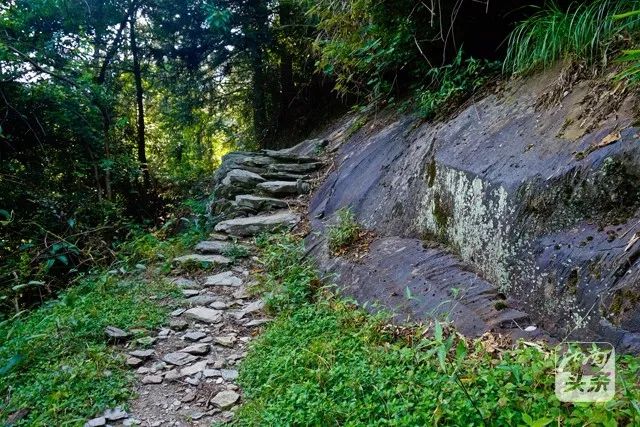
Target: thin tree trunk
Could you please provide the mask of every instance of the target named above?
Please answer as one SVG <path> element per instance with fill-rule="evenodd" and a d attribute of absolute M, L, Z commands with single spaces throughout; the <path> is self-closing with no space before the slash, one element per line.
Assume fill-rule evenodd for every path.
<path fill-rule="evenodd" d="M 248 30 L 250 34 L 249 48 L 251 56 L 252 78 L 253 76 L 252 87 L 253 96 L 252 96 L 254 136 L 259 146 L 263 148 L 267 147 L 267 139 L 269 135 L 269 128 L 267 120 L 266 87 L 264 52 L 264 48 L 268 34 L 267 20 L 269 12 L 267 8 L 266 3 L 261 0 L 252 0 L 251 6 L 254 23 Z"/>
<path fill-rule="evenodd" d="M 130 41 L 133 60 L 133 70 L 136 92 L 137 118 L 137 137 L 138 159 L 143 175 L 143 182 L 145 191 L 149 189 L 150 185 L 150 178 L 146 153 L 145 130 L 144 105 L 144 92 L 142 82 L 142 77 L 139 54 L 139 49 L 137 44 L 135 27 L 136 15 L 135 11 L 131 14 L 130 23 Z"/>
<path fill-rule="evenodd" d="M 252 62 L 253 68 L 253 116 L 254 132 L 256 140 L 260 147 L 266 148 L 267 128 L 267 116 L 266 111 L 265 88 L 264 63 L 261 51 L 256 51 Z"/>
<path fill-rule="evenodd" d="M 103 61 L 99 69 L 99 73 L 95 78 L 95 82 L 101 86 L 105 83 L 107 70 L 111 62 L 117 53 L 118 49 L 122 40 L 122 35 L 134 7 L 133 4 L 125 14 L 119 25 L 116 35 L 112 44 L 107 50 Z M 98 99 L 95 102 L 102 115 L 104 140 L 104 152 L 105 158 L 108 162 L 111 158 L 110 149 L 110 140 L 111 118 L 108 107 L 104 105 L 102 101 Z M 104 172 L 104 177 L 105 195 L 108 200 L 112 200 L 112 195 L 111 174 L 108 166 Z M 96 50 L 99 55 L 99 48 L 102 40 L 96 39 Z"/>
<path fill-rule="evenodd" d="M 295 89 L 293 75 L 293 56 L 284 42 L 280 47 L 280 91 L 278 127 L 278 131 L 285 127 L 290 125 L 289 121 L 290 115 L 289 110 L 292 102 L 295 96 Z M 279 8 L 280 26 L 286 29 L 292 22 L 292 12 L 290 2 L 282 1 Z"/>

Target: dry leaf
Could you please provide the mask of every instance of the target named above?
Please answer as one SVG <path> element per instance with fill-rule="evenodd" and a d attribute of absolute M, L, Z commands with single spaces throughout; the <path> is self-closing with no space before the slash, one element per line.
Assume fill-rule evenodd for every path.
<path fill-rule="evenodd" d="M 631 238 L 625 249 L 625 252 L 628 252 L 635 244 L 637 242 L 640 240 L 640 232 L 636 232 Z"/>
<path fill-rule="evenodd" d="M 598 144 L 594 145 L 594 148 L 601 148 L 607 146 L 616 142 L 620 140 L 621 138 L 621 133 L 619 132 L 613 132 L 604 137 Z"/>

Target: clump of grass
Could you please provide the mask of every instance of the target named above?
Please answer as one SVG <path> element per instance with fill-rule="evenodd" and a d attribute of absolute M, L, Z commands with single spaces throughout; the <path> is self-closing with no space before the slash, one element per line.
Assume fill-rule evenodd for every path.
<path fill-rule="evenodd" d="M 14 424 L 18 426 L 35 425 L 82 425 L 86 419 L 109 408 L 126 402 L 131 396 L 130 386 L 133 378 L 117 351 L 108 345 L 104 330 L 108 326 L 114 326 L 127 330 L 135 329 L 150 330 L 160 325 L 166 317 L 166 309 L 153 301 L 158 301 L 168 295 L 180 295 L 175 288 L 160 281 L 146 282 L 132 278 L 125 280 L 106 274 L 88 278 L 59 296 L 58 300 L 49 302 L 25 316 L 0 325 L 0 394 L 4 397 L 0 405 L 0 425 L 11 415 L 21 409 L 28 409 L 26 415 Z"/>
<path fill-rule="evenodd" d="M 555 2 L 541 9 L 535 14 L 519 24 L 510 36 L 504 67 L 505 72 L 517 74 L 526 74 L 540 68 L 546 68 L 563 59 L 575 57 L 589 61 L 607 61 L 616 35 L 622 31 L 639 29 L 638 19 L 629 20 L 623 25 L 614 21 L 613 16 L 636 8 L 640 5 L 637 0 L 595 0 L 574 3 L 565 11 Z"/>
<path fill-rule="evenodd" d="M 380 315 L 374 316 L 325 292 L 315 292 L 307 287 L 306 297 L 293 301 L 253 344 L 240 369 L 240 382 L 243 388 L 244 402 L 234 420 L 236 425 L 396 425 L 403 426 L 426 425 L 637 425 L 640 421 L 637 402 L 640 397 L 637 376 L 640 372 L 640 360 L 631 357 L 619 358 L 617 366 L 620 386 L 614 399 L 606 404 L 568 404 L 558 401 L 554 394 L 554 374 L 555 362 L 552 352 L 542 346 L 522 343 L 514 349 L 496 350 L 480 339 L 466 339 L 437 323 L 427 334 L 418 328 L 408 328 L 400 335 L 386 325 L 386 319 Z M 308 283 L 316 273 L 307 269 L 302 244 L 288 235 L 262 239 L 262 260 L 273 290 L 278 289 L 287 293 L 299 283 Z"/>
<path fill-rule="evenodd" d="M 335 253 L 350 246 L 352 244 L 356 242 L 362 230 L 362 228 L 355 218 L 355 215 L 351 209 L 346 207 L 339 209 L 336 213 L 336 220 L 335 224 L 331 225 L 327 228 L 327 232 L 329 248 L 331 252 Z"/>

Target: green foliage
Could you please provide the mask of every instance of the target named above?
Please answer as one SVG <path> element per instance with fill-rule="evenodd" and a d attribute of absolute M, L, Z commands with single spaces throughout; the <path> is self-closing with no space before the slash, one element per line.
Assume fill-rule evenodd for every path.
<path fill-rule="evenodd" d="M 320 32 L 316 45 L 320 55 L 318 66 L 322 71 L 336 79 L 335 90 L 344 95 L 352 93 L 377 99 L 388 95 L 393 89 L 401 69 L 417 60 L 417 52 L 414 38 L 436 30 L 420 24 L 426 10 L 426 5 L 404 0 L 392 3 L 374 0 L 362 0 L 344 1 L 322 0 L 312 2 L 308 1 L 309 13 L 317 19 L 317 26 Z"/>
<path fill-rule="evenodd" d="M 265 294 L 264 298 L 267 308 L 276 313 L 291 311 L 310 300 L 312 293 L 313 284 L 316 278 L 314 269 L 309 262 L 303 259 L 303 243 L 297 239 L 287 234 L 279 235 L 273 235 L 263 234 L 256 239 L 256 244 L 261 250 L 261 262 L 264 266 L 267 273 L 263 277 L 259 287 Z"/>
<path fill-rule="evenodd" d="M 427 425 L 547 425 L 551 422 L 563 425 L 637 425 L 640 421 L 637 405 L 640 394 L 637 378 L 640 370 L 638 358 L 626 357 L 618 359 L 618 381 L 624 383 L 613 400 L 605 404 L 566 404 L 558 401 L 554 394 L 554 356 L 542 346 L 521 343 L 515 349 L 500 351 L 500 358 L 480 340 L 467 340 L 438 322 L 424 334 L 421 327 L 398 334 L 386 327 L 387 319 L 380 315 L 373 316 L 349 303 L 321 292 L 314 300 L 306 296 L 289 305 L 254 343 L 241 367 L 240 378 L 245 400 L 235 419 L 235 425 L 385 425 L 404 426 Z M 263 240 L 263 260 L 269 280 L 278 280 L 271 286 L 285 289 L 302 278 L 309 282 L 309 272 L 297 270 L 292 264 L 305 262 L 301 243 L 287 236 Z"/>
<path fill-rule="evenodd" d="M 422 118 L 429 119 L 449 111 L 451 107 L 459 105 L 461 101 L 483 86 L 492 75 L 496 75 L 499 70 L 500 64 L 496 62 L 491 62 L 484 60 L 478 60 L 471 58 L 463 60 L 463 53 L 461 48 L 454 61 L 450 64 L 437 68 L 432 68 L 427 74 L 431 82 L 428 86 L 424 86 L 418 90 L 415 96 L 417 105 L 418 113 Z"/>
<path fill-rule="evenodd" d="M 130 386 L 133 380 L 122 359 L 107 343 L 104 331 L 106 326 L 115 326 L 126 330 L 140 329 L 139 336 L 161 324 L 165 319 L 167 309 L 152 301 L 159 301 L 169 295 L 179 296 L 177 289 L 158 281 L 145 282 L 140 276 L 122 280 L 107 273 L 96 276 L 90 276 L 80 281 L 77 286 L 60 295 L 59 299 L 45 304 L 27 315 L 0 324 L 2 343 L 0 347 L 0 394 L 6 397 L 0 408 L 0 423 L 16 410 L 28 408 L 28 414 L 15 425 L 81 425 L 88 418 L 108 408 L 124 403 L 131 395 Z"/>
<path fill-rule="evenodd" d="M 362 230 L 362 228 L 356 220 L 355 215 L 351 209 L 345 207 L 338 210 L 335 215 L 335 223 L 327 227 L 327 234 L 329 249 L 333 252 L 335 252 L 348 247 L 357 240 Z"/>
<path fill-rule="evenodd" d="M 640 74 L 640 49 L 626 49 L 622 51 L 622 55 L 617 60 L 627 65 L 617 77 L 621 79 L 627 79 L 634 83 L 638 82 Z M 626 12 L 615 15 L 613 18 L 624 26 L 628 26 L 629 19 L 637 19 L 640 14 L 640 10 L 631 10 Z"/>
<path fill-rule="evenodd" d="M 250 253 L 247 247 L 241 245 L 234 242 L 223 252 L 223 255 L 233 260 L 234 261 L 240 258 L 244 258 L 248 257 Z"/>
<path fill-rule="evenodd" d="M 583 2 L 575 2 L 566 10 L 554 3 L 540 10 L 535 14 L 519 24 L 510 36 L 507 55 L 504 64 L 505 71 L 517 74 L 525 74 L 541 68 L 545 68 L 563 59 L 579 59 L 607 63 L 617 41 L 615 37 L 623 31 L 636 31 L 639 27 L 639 21 L 635 19 L 628 19 L 623 26 L 613 20 L 613 16 L 633 9 L 640 4 L 637 0 L 594 0 Z M 628 14 L 623 18 L 633 18 L 633 15 Z"/>

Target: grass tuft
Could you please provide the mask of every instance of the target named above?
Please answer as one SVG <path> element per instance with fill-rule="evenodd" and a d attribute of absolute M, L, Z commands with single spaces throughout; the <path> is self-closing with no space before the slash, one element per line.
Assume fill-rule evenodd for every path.
<path fill-rule="evenodd" d="M 504 71 L 513 74 L 526 74 L 542 68 L 546 68 L 563 59 L 579 58 L 592 62 L 599 61 L 606 65 L 615 44 L 615 36 L 624 31 L 638 30 L 640 21 L 633 15 L 623 22 L 614 20 L 613 16 L 638 8 L 640 4 L 639 0 L 595 0 L 573 3 L 566 11 L 554 2 L 540 10 L 517 26 L 510 36 L 507 54 L 504 64 Z"/>
<path fill-rule="evenodd" d="M 355 219 L 355 215 L 351 209 L 345 207 L 340 209 L 336 213 L 336 223 L 328 227 L 327 232 L 329 248 L 331 252 L 335 253 L 353 244 L 358 238 L 362 229 L 362 228 Z"/>

